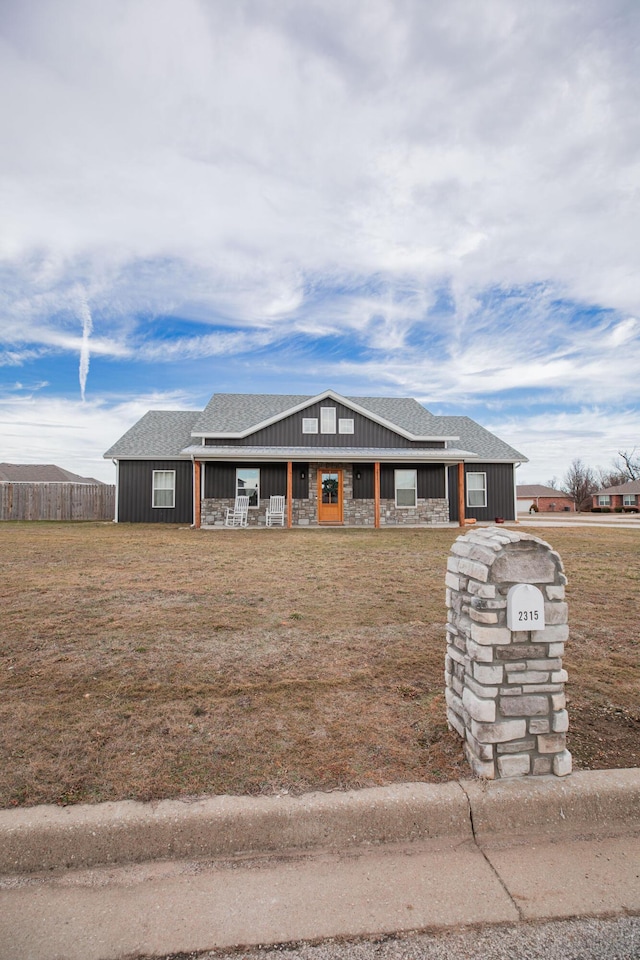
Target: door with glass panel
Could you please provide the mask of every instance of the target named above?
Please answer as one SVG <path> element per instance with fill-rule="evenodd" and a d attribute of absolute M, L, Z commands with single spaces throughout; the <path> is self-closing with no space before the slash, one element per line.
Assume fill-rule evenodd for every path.
<path fill-rule="evenodd" d="M 342 470 L 328 469 L 318 469 L 318 523 L 341 523 L 343 519 L 343 479 Z"/>

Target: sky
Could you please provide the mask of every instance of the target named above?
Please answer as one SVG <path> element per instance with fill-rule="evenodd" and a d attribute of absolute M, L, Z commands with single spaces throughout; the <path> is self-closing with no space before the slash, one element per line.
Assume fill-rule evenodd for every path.
<path fill-rule="evenodd" d="M 0 384 L 0 461 L 56 464 L 113 483 L 116 470 L 102 455 L 147 409 L 202 409 L 213 392 L 337 393 L 415 397 L 435 414 L 467 414 L 530 458 L 518 471 L 518 482 L 535 483 L 563 476 L 574 457 L 606 468 L 620 449 L 640 449 L 640 5 L 635 0 L 229 0 L 10 0 L 0 5 Z"/>

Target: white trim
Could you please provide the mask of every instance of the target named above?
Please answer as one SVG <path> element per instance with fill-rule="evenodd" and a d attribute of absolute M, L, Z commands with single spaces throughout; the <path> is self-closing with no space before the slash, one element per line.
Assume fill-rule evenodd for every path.
<path fill-rule="evenodd" d="M 198 459 L 223 461 L 228 460 L 254 460 L 258 462 L 305 461 L 318 462 L 322 461 L 337 462 L 342 461 L 368 463 L 377 461 L 414 464 L 435 462 L 453 465 L 461 461 L 470 462 L 478 461 L 479 457 L 469 451 L 434 449 L 423 450 L 415 448 L 415 455 L 407 456 L 409 448 L 388 448 L 326 447 L 277 447 L 270 450 L 262 445 L 258 450 L 254 447 L 208 446 L 204 450 L 198 446 L 184 449 L 191 452 L 197 450 Z M 494 461 L 500 463 L 511 463 L 514 461 Z M 491 462 L 483 458 L 481 462 Z M 157 458 L 138 458 L 142 459 L 159 459 Z"/>
<path fill-rule="evenodd" d="M 157 469 L 152 471 L 152 509 L 175 509 L 176 487 L 176 470 Z M 155 503 L 155 493 L 161 490 L 163 491 L 171 489 L 172 495 L 172 502 L 170 505 L 166 504 L 159 505 Z M 173 474 L 173 483 L 171 487 L 156 487 L 155 482 L 155 478 L 156 474 Z"/>
<path fill-rule="evenodd" d="M 318 417 L 302 417 L 302 431 L 303 435 L 314 435 L 318 434 Z M 307 427 L 311 427 L 311 429 L 307 429 Z"/>
<path fill-rule="evenodd" d="M 396 509 L 416 509 L 418 502 L 417 479 L 417 469 L 415 468 L 398 468 L 394 470 L 394 500 Z M 398 504 L 398 484 L 397 475 L 400 473 L 412 473 L 414 476 L 414 487 L 404 487 L 399 489 L 413 490 L 415 495 L 413 504 Z"/>
<path fill-rule="evenodd" d="M 116 468 L 116 487 L 115 491 L 114 512 L 114 523 L 120 522 L 118 521 L 119 499 L 119 460 L 116 459 L 113 461 Z"/>
<path fill-rule="evenodd" d="M 518 507 L 517 484 L 516 473 L 518 468 L 521 466 L 521 462 L 519 462 L 514 464 L 513 474 L 514 494 L 514 518 L 517 522 L 518 512 Z"/>
<path fill-rule="evenodd" d="M 486 471 L 473 471 L 465 473 L 465 483 L 466 507 L 470 509 L 486 509 L 488 500 L 487 495 L 487 476 Z M 484 477 L 484 482 L 482 488 L 473 488 L 474 492 L 476 492 L 480 489 L 484 495 L 484 503 L 480 504 L 473 504 L 469 503 L 469 495 L 470 491 L 468 483 L 470 476 L 480 476 Z"/>
<path fill-rule="evenodd" d="M 337 430 L 337 411 L 335 407 L 323 406 L 320 409 L 320 433 L 326 435 L 335 435 Z"/>
<path fill-rule="evenodd" d="M 247 488 L 243 488 L 243 494 L 239 493 L 238 480 L 238 475 L 241 470 L 257 470 L 256 503 L 254 506 L 250 504 L 248 509 L 253 510 L 258 509 L 260 505 L 260 498 L 261 472 L 259 467 L 251 467 L 247 468 L 239 467 L 235 467 L 235 497 L 247 494 Z M 249 499 L 251 499 L 251 495 L 249 495 Z"/>
<path fill-rule="evenodd" d="M 346 435 L 353 435 L 355 431 L 355 423 L 353 418 L 338 418 L 338 433 Z"/>
<path fill-rule="evenodd" d="M 459 441 L 459 435 L 436 435 L 430 436 L 417 435 L 370 411 L 347 398 L 343 397 L 332 390 L 328 390 L 316 396 L 308 398 L 288 409 L 272 416 L 239 432 L 213 432 L 191 431 L 191 437 L 220 438 L 241 439 L 307 408 L 317 403 L 330 400 L 343 405 L 377 423 L 408 439 L 419 441 Z"/>

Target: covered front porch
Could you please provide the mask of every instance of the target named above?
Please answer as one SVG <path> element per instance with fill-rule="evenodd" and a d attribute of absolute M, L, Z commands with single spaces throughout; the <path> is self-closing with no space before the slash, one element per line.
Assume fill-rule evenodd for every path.
<path fill-rule="evenodd" d="M 465 496 L 464 463 L 460 461 L 453 465 L 457 482 L 452 484 L 456 500 L 452 505 L 449 498 L 449 473 L 452 463 L 401 459 L 358 461 L 325 457 L 313 462 L 292 459 L 278 462 L 257 460 L 229 461 L 194 459 L 194 527 L 224 526 L 227 509 L 233 507 L 236 495 L 250 494 L 248 526 L 264 526 L 270 496 L 284 495 L 286 500 L 285 527 L 336 526 L 379 528 L 389 526 L 426 526 L 448 523 L 454 515 L 461 526 L 465 523 Z"/>

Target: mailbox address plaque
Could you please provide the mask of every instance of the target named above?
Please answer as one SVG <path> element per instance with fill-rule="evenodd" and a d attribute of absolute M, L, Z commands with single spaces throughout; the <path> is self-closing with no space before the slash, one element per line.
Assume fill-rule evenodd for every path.
<path fill-rule="evenodd" d="M 545 626 L 544 598 L 539 588 L 529 584 L 517 584 L 509 589 L 507 596 L 507 628 L 513 631 L 543 630 Z"/>

